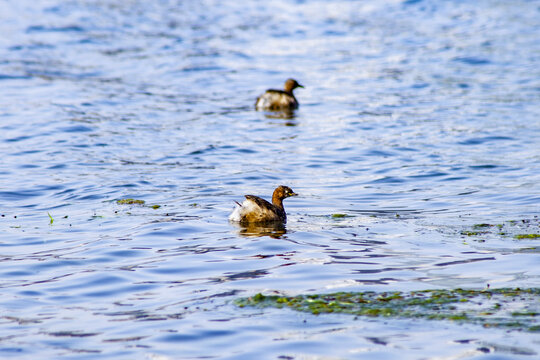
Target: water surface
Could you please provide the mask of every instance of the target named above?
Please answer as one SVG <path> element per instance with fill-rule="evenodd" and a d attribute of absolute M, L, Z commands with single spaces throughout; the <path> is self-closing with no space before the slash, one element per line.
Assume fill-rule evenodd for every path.
<path fill-rule="evenodd" d="M 192 359 L 196 358 L 273 359 L 417 359 L 421 358 L 532 359 L 540 354 L 538 335 L 448 322 L 354 318 L 344 315 L 316 316 L 283 310 L 236 308 L 232 300 L 260 292 L 294 294 L 313 292 L 418 290 L 435 288 L 540 287 L 538 241 L 493 235 L 481 243 L 460 233 L 474 224 L 531 219 L 524 231 L 537 233 L 540 197 L 540 66 L 540 4 L 536 1 L 250 1 L 74 1 L 42 0 L 0 4 L 0 205 L 0 288 L 0 357 L 11 358 Z M 245 193 L 268 197 L 278 184 L 286 184 L 302 196 L 285 200 L 289 221 L 285 229 L 241 228 L 228 223 L 227 215 Z M 287 77 L 293 77 L 306 87 L 295 91 L 301 105 L 291 118 L 253 111 L 254 100 L 264 89 L 280 87 Z M 160 207 L 117 205 L 116 199 L 135 198 Z"/>

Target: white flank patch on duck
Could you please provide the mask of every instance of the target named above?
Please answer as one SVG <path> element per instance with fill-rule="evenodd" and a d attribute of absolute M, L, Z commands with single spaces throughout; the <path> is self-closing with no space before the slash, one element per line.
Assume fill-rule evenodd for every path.
<path fill-rule="evenodd" d="M 262 110 L 270 108 L 272 104 L 271 97 L 271 95 L 265 93 L 259 97 L 257 102 L 256 107 L 258 110 Z"/>
<path fill-rule="evenodd" d="M 235 222 L 241 222 L 243 217 L 248 213 L 253 211 L 257 211 L 259 209 L 258 205 L 254 202 L 250 200 L 246 199 L 241 205 L 237 205 L 233 210 L 229 217 L 229 220 Z"/>

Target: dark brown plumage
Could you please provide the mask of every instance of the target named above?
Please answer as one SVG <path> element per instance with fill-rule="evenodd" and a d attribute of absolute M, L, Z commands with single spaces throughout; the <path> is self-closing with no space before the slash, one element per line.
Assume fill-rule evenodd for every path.
<path fill-rule="evenodd" d="M 286 186 L 279 186 L 273 191 L 272 203 L 253 195 L 245 195 L 246 199 L 242 204 L 235 208 L 229 217 L 229 220 L 242 223 L 253 223 L 286 222 L 286 214 L 283 205 L 283 201 L 285 198 L 298 195 L 292 191 L 293 190 Z"/>

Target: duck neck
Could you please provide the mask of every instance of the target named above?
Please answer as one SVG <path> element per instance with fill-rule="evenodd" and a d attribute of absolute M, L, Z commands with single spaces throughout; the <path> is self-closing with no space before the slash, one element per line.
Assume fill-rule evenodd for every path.
<path fill-rule="evenodd" d="M 272 197 L 272 201 L 273 205 L 277 207 L 278 208 L 283 211 L 284 209 L 283 204 L 283 200 L 279 195 L 274 193 Z"/>
<path fill-rule="evenodd" d="M 289 86 L 287 83 L 284 88 L 284 91 L 289 94 L 292 95 L 293 95 L 294 86 L 293 88 L 293 86 Z"/>

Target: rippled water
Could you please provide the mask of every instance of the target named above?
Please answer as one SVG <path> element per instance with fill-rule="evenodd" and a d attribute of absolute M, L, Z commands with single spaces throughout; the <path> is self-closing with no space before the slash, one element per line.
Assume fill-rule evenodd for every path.
<path fill-rule="evenodd" d="M 284 310 L 236 308 L 232 300 L 260 292 L 294 294 L 310 292 L 426 289 L 431 288 L 540 287 L 539 241 L 494 237 L 483 243 L 460 236 L 460 231 L 474 224 L 536 218 L 540 212 L 540 3 L 536 1 L 252 1 L 81 1 L 39 0 L 0 3 L 0 205 L 0 289 L 0 358 L 29 358 L 190 359 L 194 358 L 275 359 L 417 359 L 421 358 L 530 359 L 540 355 L 538 335 L 443 322 L 354 318 L 340 315 L 316 316 Z M 275 185 L 287 184 L 302 196 L 285 200 L 289 221 L 285 229 L 240 228 L 226 221 L 235 201 L 249 193 L 269 197 Z M 306 88 L 295 91 L 301 106 L 291 119 L 253 111 L 254 98 L 268 87 L 280 87 L 287 77 L 297 78 Z M 122 198 L 141 199 L 160 208 L 116 204 Z"/>

